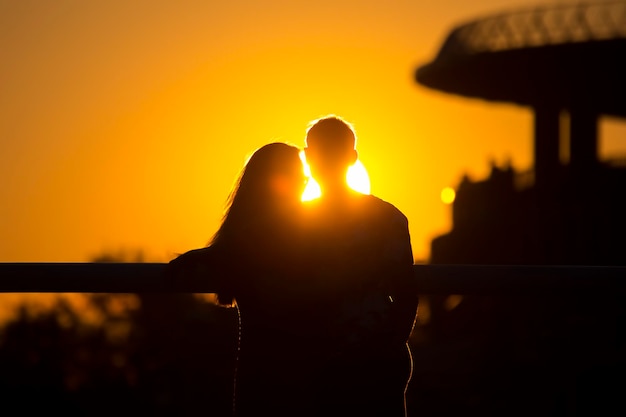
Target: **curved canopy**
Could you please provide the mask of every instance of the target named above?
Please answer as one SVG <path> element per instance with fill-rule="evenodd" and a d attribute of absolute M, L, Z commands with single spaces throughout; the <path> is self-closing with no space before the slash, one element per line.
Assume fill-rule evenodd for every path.
<path fill-rule="evenodd" d="M 456 94 L 489 100 L 509 102 L 536 107 L 547 105 L 563 108 L 582 108 L 600 114 L 626 117 L 626 0 L 613 2 L 555 6 L 495 16 L 469 23 L 458 27 L 451 32 L 434 61 L 419 68 L 416 72 L 416 82 L 431 88 Z"/>

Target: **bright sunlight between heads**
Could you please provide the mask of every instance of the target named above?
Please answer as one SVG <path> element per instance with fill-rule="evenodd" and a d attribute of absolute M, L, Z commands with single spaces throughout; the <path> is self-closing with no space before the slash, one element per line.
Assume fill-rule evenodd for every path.
<path fill-rule="evenodd" d="M 362 163 L 358 159 L 349 169 L 347 175 L 347 182 L 350 187 L 355 190 L 363 194 L 370 194 L 370 180 L 367 171 Z"/>
<path fill-rule="evenodd" d="M 354 190 L 364 194 L 370 194 L 370 180 L 367 171 L 362 163 L 358 160 L 349 168 L 346 179 L 348 184 Z M 303 157 L 305 173 L 309 179 L 306 187 L 302 195 L 302 201 L 309 201 L 321 197 L 321 190 L 319 185 L 311 176 L 310 169 Z"/>

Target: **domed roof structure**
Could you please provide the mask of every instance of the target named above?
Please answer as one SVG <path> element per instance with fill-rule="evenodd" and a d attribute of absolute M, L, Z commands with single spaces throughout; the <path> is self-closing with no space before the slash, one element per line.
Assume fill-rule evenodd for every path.
<path fill-rule="evenodd" d="M 534 160 L 535 185 L 549 189 L 554 183 L 560 169 L 560 137 L 569 133 L 570 172 L 577 174 L 592 175 L 597 163 L 597 120 L 600 115 L 626 117 L 626 0 L 552 5 L 490 16 L 458 26 L 448 36 L 435 59 L 417 69 L 415 76 L 418 83 L 434 89 L 464 96 L 529 106 L 533 108 L 535 116 Z M 566 129 L 562 127 L 561 116 L 566 111 L 570 117 L 570 126 Z"/>
<path fill-rule="evenodd" d="M 579 106 L 591 107 L 599 114 L 626 116 L 626 1 L 618 1 L 546 6 L 483 18 L 457 27 L 448 36 L 435 59 L 416 71 L 416 81 L 425 86 L 459 95 L 520 104 L 536 107 L 546 103 L 563 108 Z"/>

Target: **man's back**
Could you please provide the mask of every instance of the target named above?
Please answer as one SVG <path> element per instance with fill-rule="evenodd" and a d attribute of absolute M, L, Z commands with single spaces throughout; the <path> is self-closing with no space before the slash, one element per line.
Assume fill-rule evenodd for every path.
<path fill-rule="evenodd" d="M 406 343 L 412 328 L 417 308 L 417 296 L 413 290 L 413 260 L 407 218 L 392 205 L 376 197 L 350 192 L 338 198 L 321 198 L 307 204 L 306 216 L 310 238 L 308 247 L 312 269 L 306 273 L 312 285 L 312 295 L 319 300 L 317 338 L 317 351 L 325 361 L 319 367 L 320 400 L 325 406 L 366 415 L 403 415 L 404 391 L 411 373 L 411 362 Z"/>

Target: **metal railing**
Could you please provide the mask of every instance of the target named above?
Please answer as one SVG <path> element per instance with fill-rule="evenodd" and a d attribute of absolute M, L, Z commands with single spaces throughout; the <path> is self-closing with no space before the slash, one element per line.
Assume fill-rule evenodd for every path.
<path fill-rule="evenodd" d="M 585 294 L 626 294 L 626 266 L 554 266 L 532 265 L 447 265 L 419 264 L 414 266 L 417 291 L 422 294 L 530 295 Z M 174 293 L 178 292 L 209 293 L 213 291 L 208 284 L 199 283 L 183 286 L 167 277 L 165 263 L 0 263 L 0 293 Z"/>
<path fill-rule="evenodd" d="M 544 6 L 491 16 L 464 24 L 454 29 L 449 35 L 439 53 L 439 59 L 445 59 L 472 54 L 569 43 L 626 38 L 626 1 L 622 0 Z"/>

